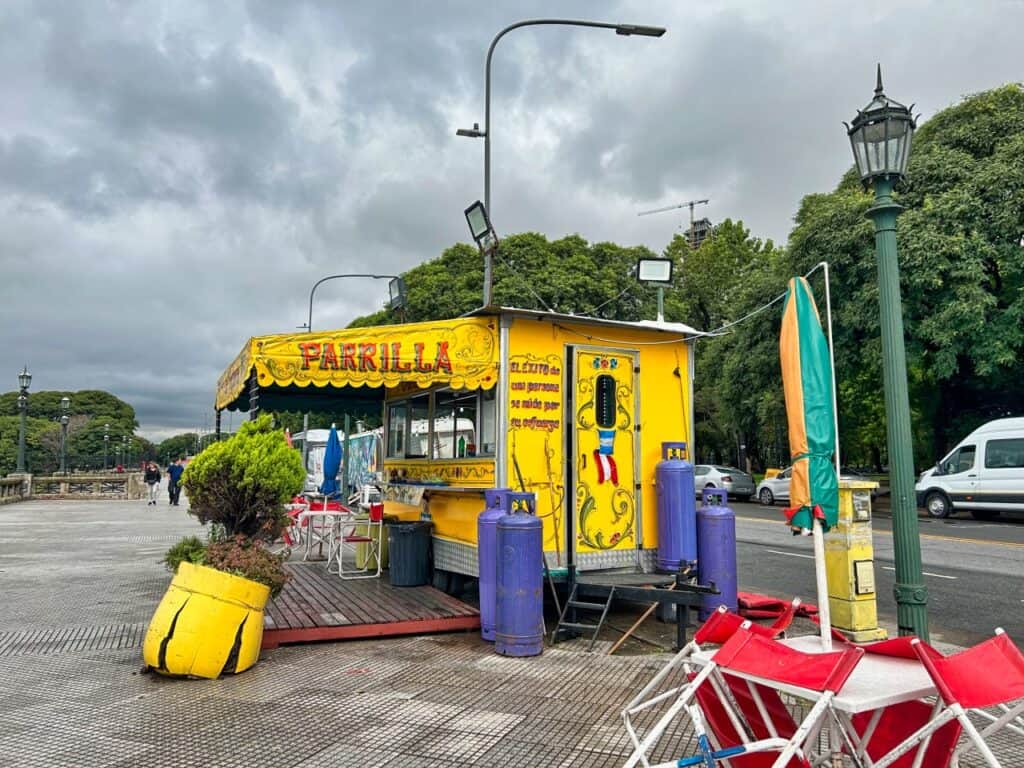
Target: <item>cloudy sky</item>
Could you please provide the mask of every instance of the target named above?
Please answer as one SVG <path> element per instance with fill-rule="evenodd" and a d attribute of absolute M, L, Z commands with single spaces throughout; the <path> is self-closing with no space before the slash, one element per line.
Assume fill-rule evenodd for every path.
<path fill-rule="evenodd" d="M 695 0 L 458 2 L 223 0 L 3 1 L 0 7 L 0 369 L 0 391 L 14 389 L 22 363 L 34 373 L 33 390 L 100 388 L 135 406 L 144 436 L 157 439 L 211 424 L 215 381 L 249 336 L 290 331 L 305 321 L 311 285 L 334 272 L 401 272 L 468 238 L 462 208 L 482 195 L 483 142 L 454 136 L 456 128 L 484 122 L 484 53 L 498 29 L 525 18 L 557 17 L 665 26 L 664 38 L 620 37 L 607 30 L 537 27 L 512 31 L 495 49 L 492 87 L 492 217 L 499 232 L 537 231 L 648 246 L 659 252 L 685 221 L 685 210 L 640 217 L 638 211 L 709 197 L 703 216 L 742 219 L 756 234 L 784 242 L 802 194 L 830 190 L 851 162 L 842 124 L 872 96 L 875 62 L 881 60 L 888 93 L 928 116 L 968 94 L 1022 78 L 1023 2 L 699 2 Z M 388 289 L 383 281 L 337 280 L 318 288 L 313 320 L 316 328 L 337 327 L 380 306 Z"/>

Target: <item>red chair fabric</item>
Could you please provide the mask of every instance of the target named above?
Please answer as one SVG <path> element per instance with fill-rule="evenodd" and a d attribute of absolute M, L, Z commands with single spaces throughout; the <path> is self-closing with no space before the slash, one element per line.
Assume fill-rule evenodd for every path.
<path fill-rule="evenodd" d="M 708 728 L 720 746 L 729 746 L 741 744 L 743 740 L 735 728 L 718 696 L 706 681 L 695 692 L 695 697 L 704 715 Z M 742 688 L 740 695 L 744 700 L 736 702 L 756 739 L 768 738 L 769 733 L 746 686 L 736 686 Z M 781 738 L 790 738 L 795 733 L 797 726 L 776 692 L 769 690 L 767 698 L 763 699 L 773 719 L 779 713 L 774 710 L 774 700 L 779 703 L 786 715 L 776 721 L 777 733 Z M 736 768 L 772 768 L 778 755 L 768 752 L 754 752 L 729 758 L 730 764 Z M 787 763 L 786 768 L 811 768 L 808 761 L 795 756 Z M 729 688 L 733 688 L 734 681 L 729 681 Z M 734 699 L 737 692 L 733 691 Z"/>
<path fill-rule="evenodd" d="M 839 691 L 863 655 L 864 651 L 856 647 L 825 653 L 806 653 L 793 649 L 760 635 L 747 632 L 738 632 L 714 655 L 713 660 L 723 668 L 750 675 L 819 692 L 829 691 L 834 693 Z"/>
<path fill-rule="evenodd" d="M 720 606 L 694 633 L 694 642 L 702 645 L 706 644 L 723 645 L 732 637 L 747 619 L 728 611 L 724 606 Z M 771 638 L 777 637 L 789 627 L 795 613 L 795 604 L 790 604 L 789 609 L 781 614 L 771 626 L 749 623 L 749 631 L 756 634 Z"/>
<path fill-rule="evenodd" d="M 934 710 L 933 706 L 923 701 L 909 701 L 887 707 L 883 712 L 868 741 L 866 752 L 873 761 L 880 759 L 931 720 Z M 955 719 L 935 731 L 930 740 L 921 765 L 930 768 L 947 768 L 963 729 Z M 862 738 L 866 733 L 874 713 L 867 712 L 853 715 L 852 720 L 853 727 Z M 899 758 L 891 764 L 891 768 L 912 768 L 917 754 L 916 749 Z"/>
<path fill-rule="evenodd" d="M 948 657 L 935 657 L 925 651 L 923 643 L 914 645 L 922 662 L 928 670 L 946 704 L 958 703 L 966 709 L 984 708 L 1024 699 L 1024 656 L 1006 634 L 1000 632 L 984 642 Z M 979 670 L 984 670 L 985 674 L 979 674 Z"/>

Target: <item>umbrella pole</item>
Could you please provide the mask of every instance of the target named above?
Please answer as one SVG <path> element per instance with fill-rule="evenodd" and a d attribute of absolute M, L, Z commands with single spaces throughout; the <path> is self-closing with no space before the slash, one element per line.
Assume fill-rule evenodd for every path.
<path fill-rule="evenodd" d="M 831 622 L 823 534 L 821 520 L 814 518 L 812 533 L 818 605 L 818 613 L 822 650 L 827 652 L 832 650 Z"/>

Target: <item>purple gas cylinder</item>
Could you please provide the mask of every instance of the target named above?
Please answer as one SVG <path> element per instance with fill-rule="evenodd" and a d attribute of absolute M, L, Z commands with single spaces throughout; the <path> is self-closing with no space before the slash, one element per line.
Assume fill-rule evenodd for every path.
<path fill-rule="evenodd" d="M 498 519 L 497 528 L 496 640 L 495 649 L 498 654 L 509 656 L 534 656 L 542 653 L 544 628 L 543 619 L 543 558 L 542 521 L 535 516 L 535 494 L 511 492 L 507 496 L 510 513 Z"/>
<path fill-rule="evenodd" d="M 478 533 L 478 551 L 479 593 L 481 624 L 481 635 L 484 640 L 495 641 L 496 588 L 497 572 L 497 520 L 506 514 L 508 509 L 507 495 L 512 490 L 508 488 L 495 488 L 484 490 L 485 509 L 478 517 L 477 523 Z"/>
<path fill-rule="evenodd" d="M 727 505 L 727 492 L 723 489 L 706 489 L 702 495 L 702 506 L 696 511 L 697 525 L 699 580 L 701 584 L 714 584 L 721 593 L 717 595 L 704 595 L 698 617 L 703 621 L 713 613 L 720 605 L 735 613 L 737 609 L 737 575 L 735 514 Z"/>
<path fill-rule="evenodd" d="M 697 560 L 697 545 L 694 468 L 685 458 L 686 442 L 662 442 L 663 460 L 656 465 L 657 514 L 658 536 L 657 570 L 674 574 Z"/>

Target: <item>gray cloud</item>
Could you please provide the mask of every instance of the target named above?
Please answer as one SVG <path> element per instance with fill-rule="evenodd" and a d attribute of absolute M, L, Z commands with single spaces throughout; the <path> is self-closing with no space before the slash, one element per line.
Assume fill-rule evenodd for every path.
<path fill-rule="evenodd" d="M 311 284 L 328 273 L 405 271 L 467 236 L 461 210 L 482 194 L 482 142 L 454 137 L 454 129 L 484 120 L 484 55 L 497 30 L 520 19 L 547 15 L 665 25 L 670 31 L 662 39 L 624 38 L 602 30 L 535 28 L 512 31 L 495 49 L 492 86 L 492 215 L 501 232 L 534 231 L 662 248 L 685 219 L 684 211 L 637 218 L 638 210 L 709 196 L 708 217 L 743 219 L 757 235 L 784 240 L 802 194 L 831 188 L 851 162 L 840 123 L 871 96 L 874 62 L 881 59 L 892 96 L 917 103 L 926 117 L 968 93 L 1020 78 L 1017 32 L 1024 23 L 1024 5 L 994 1 L 964 7 L 938 2 L 850 6 L 805 2 L 777 7 L 763 3 L 587 2 L 497 4 L 240 0 L 218 3 L 11 3 L 0 6 L 0 99 L 0 357 L 9 367 L 0 390 L 12 389 L 23 361 L 35 374 L 33 389 L 107 389 L 135 405 L 145 434 L 161 436 L 210 424 L 215 380 L 250 335 L 288 331 L 306 321 Z M 385 283 L 339 279 L 317 290 L 314 326 L 337 327 L 382 305 Z"/>

